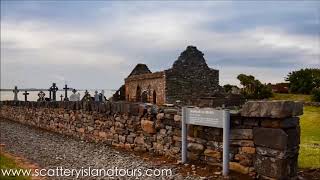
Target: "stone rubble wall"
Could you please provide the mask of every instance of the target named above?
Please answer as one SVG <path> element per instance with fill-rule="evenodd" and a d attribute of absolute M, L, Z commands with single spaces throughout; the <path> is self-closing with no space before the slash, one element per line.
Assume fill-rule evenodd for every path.
<path fill-rule="evenodd" d="M 0 117 L 55 132 L 76 137 L 85 140 L 104 143 L 112 146 L 126 149 L 130 151 L 141 151 L 181 159 L 181 109 L 176 107 L 166 107 L 148 106 L 144 104 L 121 102 L 93 103 L 71 102 L 25 102 L 3 101 L 1 104 Z M 287 101 L 253 101 L 245 103 L 240 112 L 231 116 L 230 153 L 230 169 L 246 174 L 256 174 L 263 178 L 288 179 L 297 175 L 297 163 L 300 139 L 299 117 L 302 113 L 302 103 Z M 222 129 L 217 128 L 189 125 L 188 138 L 188 159 L 192 161 L 201 161 L 213 165 L 222 164 Z"/>

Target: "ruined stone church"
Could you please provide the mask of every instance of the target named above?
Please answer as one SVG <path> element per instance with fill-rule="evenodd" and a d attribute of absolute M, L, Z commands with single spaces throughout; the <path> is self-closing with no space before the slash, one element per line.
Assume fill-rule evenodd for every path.
<path fill-rule="evenodd" d="M 213 97 L 219 95 L 223 89 L 219 85 L 219 71 L 214 69 L 209 68 L 204 58 L 204 54 L 195 47 L 193 46 L 188 46 L 185 51 L 182 52 L 171 68 L 163 71 L 152 73 L 145 64 L 138 64 L 125 80 L 125 84 L 118 90 L 114 96 L 115 99 L 120 100 L 125 100 L 131 102 L 147 102 L 161 105 L 167 103 L 175 103 L 179 101 L 187 104 L 198 98 L 209 97 Z"/>

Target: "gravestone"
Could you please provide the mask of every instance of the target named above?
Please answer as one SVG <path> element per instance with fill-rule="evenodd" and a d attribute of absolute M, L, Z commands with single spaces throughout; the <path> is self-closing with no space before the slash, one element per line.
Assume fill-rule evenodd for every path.
<path fill-rule="evenodd" d="M 105 93 L 103 89 L 100 94 L 100 102 L 105 102 L 105 98 L 104 93 Z"/>
<path fill-rule="evenodd" d="M 53 83 L 51 87 L 50 88 L 51 92 L 52 90 L 52 101 L 56 101 L 56 93 L 58 90 L 58 86 L 57 88 L 56 83 Z"/>
<path fill-rule="evenodd" d="M 60 95 L 61 101 L 63 101 L 63 95 L 62 94 Z"/>
<path fill-rule="evenodd" d="M 65 96 L 64 101 L 69 101 L 67 94 L 67 92 L 70 88 L 67 87 L 67 85 L 66 83 L 64 88 L 63 88 L 65 91 Z"/>
<path fill-rule="evenodd" d="M 39 102 L 45 101 L 45 93 L 42 91 L 41 90 L 38 94 L 38 98 L 39 97 L 37 101 L 41 101 Z"/>
<path fill-rule="evenodd" d="M 53 100 L 52 99 L 52 92 L 51 88 L 48 89 L 49 93 L 49 101 Z"/>
<path fill-rule="evenodd" d="M 25 102 L 29 101 L 27 99 L 27 97 L 29 94 L 26 90 L 23 94 L 25 97 Z"/>
<path fill-rule="evenodd" d="M 73 94 L 70 96 L 69 100 L 72 101 L 79 101 L 80 99 L 80 95 L 78 99 L 78 95 L 76 94 L 77 90 L 75 89 L 72 90 Z"/>
<path fill-rule="evenodd" d="M 18 93 L 19 91 L 16 85 L 13 91 L 14 95 L 14 101 L 18 101 Z"/>
<path fill-rule="evenodd" d="M 99 96 L 98 91 L 95 91 L 95 93 L 94 98 L 95 102 L 99 102 Z"/>
<path fill-rule="evenodd" d="M 85 90 L 85 94 L 81 101 L 87 102 L 91 102 L 92 101 L 92 97 L 91 96 L 87 90 Z"/>

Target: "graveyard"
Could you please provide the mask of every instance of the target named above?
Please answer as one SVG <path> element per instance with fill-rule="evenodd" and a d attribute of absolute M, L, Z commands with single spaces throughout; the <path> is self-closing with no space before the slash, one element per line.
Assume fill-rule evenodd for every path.
<path fill-rule="evenodd" d="M 173 64 L 173 69 L 163 72 L 151 73 L 146 65 L 137 65 L 125 80 L 125 84 L 111 97 L 105 97 L 103 89 L 101 92 L 95 91 L 93 96 L 86 90 L 82 98 L 75 88 L 70 88 L 66 83 L 63 88 L 64 96 L 57 97 L 56 93 L 59 89 L 54 82 L 48 89 L 49 95 L 45 94 L 40 88 L 37 101 L 28 101 L 28 91 L 24 89 L 19 90 L 17 86 L 13 87 L 13 101 L 2 101 L 0 115 L 4 125 L 9 127 L 19 123 L 42 130 L 74 138 L 83 142 L 106 146 L 129 153 L 147 156 L 153 156 L 166 159 L 162 165 L 172 167 L 176 173 L 172 178 L 199 178 L 203 175 L 208 178 L 215 178 L 243 176 L 243 178 L 265 178 L 282 179 L 298 177 L 299 167 L 308 168 L 319 168 L 319 162 L 309 159 L 310 152 L 314 156 L 318 155 L 317 147 L 311 151 L 307 147 L 317 142 L 318 134 L 314 135 L 313 141 L 306 141 L 307 137 L 313 137 L 312 133 L 316 130 L 308 130 L 308 122 L 317 119 L 317 115 L 308 116 L 310 109 L 305 107 L 307 114 L 299 118 L 303 113 L 303 103 L 298 101 L 280 100 L 245 101 L 240 94 L 226 93 L 219 85 L 218 77 L 219 71 L 209 69 L 201 51 L 192 46 L 188 46 Z M 211 75 L 212 84 L 207 89 L 197 90 L 204 85 L 197 86 L 187 85 L 197 81 L 206 83 Z M 204 74 L 199 76 L 191 74 L 198 71 L 201 67 L 209 70 L 201 70 Z M 19 101 L 18 96 L 19 91 L 23 92 L 24 99 Z M 169 79 L 174 79 L 179 82 L 172 86 Z M 201 168 L 214 169 L 215 173 L 209 173 L 213 170 L 200 171 Z M 177 77 L 170 75 L 176 71 Z M 191 170 L 186 170 L 191 164 Z M 9 143 L 6 139 L 2 141 Z M 210 75 L 205 75 L 206 71 Z"/>
<path fill-rule="evenodd" d="M 320 94 L 319 1 L 290 2 L 286 1 L 112 1 L 14 1 L 4 0 L 0 2 L 1 10 L 0 111 L 0 180 L 23 179 L 27 180 L 94 179 L 121 179 L 216 180 L 315 180 L 320 178 Z"/>

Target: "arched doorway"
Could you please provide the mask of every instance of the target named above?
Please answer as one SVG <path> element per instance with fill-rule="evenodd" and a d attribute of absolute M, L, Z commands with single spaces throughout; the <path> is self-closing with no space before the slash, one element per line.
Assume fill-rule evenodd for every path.
<path fill-rule="evenodd" d="M 148 101 L 148 92 L 147 91 L 143 91 L 141 97 L 141 101 L 145 103 L 149 102 Z"/>
<path fill-rule="evenodd" d="M 157 97 L 156 92 L 154 89 L 153 94 L 153 103 L 156 104 L 157 102 L 157 98 L 156 95 Z"/>
<path fill-rule="evenodd" d="M 141 89 L 138 85 L 137 87 L 136 94 L 136 102 L 140 102 L 141 100 Z"/>

